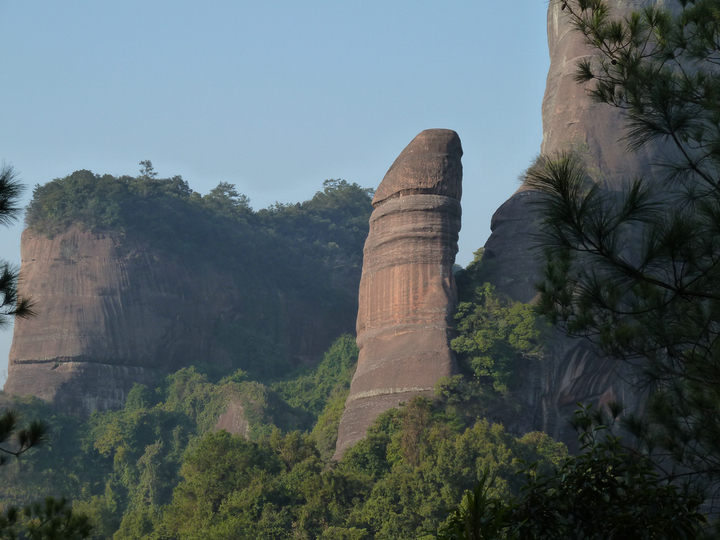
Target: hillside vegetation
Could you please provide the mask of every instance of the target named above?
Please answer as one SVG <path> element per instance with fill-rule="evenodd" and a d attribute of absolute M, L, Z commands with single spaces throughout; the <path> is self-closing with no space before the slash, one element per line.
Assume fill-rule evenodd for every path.
<path fill-rule="evenodd" d="M 537 432 L 518 438 L 487 418 L 507 420 L 520 412 L 512 397 L 521 360 L 542 361 L 543 324 L 535 319 L 530 308 L 501 297 L 474 277 L 479 258 L 459 277 L 461 298 L 456 345 L 464 375 L 438 382 L 435 401 L 418 398 L 379 417 L 367 437 L 336 463 L 330 461 L 358 353 L 353 335 L 339 336 L 316 366 L 289 374 L 281 360 L 270 377 L 251 366 L 211 371 L 204 360 L 170 375 L 155 388 L 135 385 L 122 411 L 96 412 L 87 423 L 53 413 L 44 402 L 4 398 L 6 406 L 18 407 L 27 418 L 42 417 L 51 422 L 54 433 L 50 447 L 37 449 L 23 461 L 0 470 L 5 502 L 26 503 L 41 494 L 71 497 L 76 511 L 89 515 L 95 525 L 94 538 L 411 538 L 436 529 L 448 518 L 448 510 L 488 471 L 497 477 L 491 492 L 501 499 L 520 494 L 523 464 L 535 462 L 547 474 L 566 457 L 566 448 Z M 94 230 L 142 236 L 167 253 L 182 255 L 191 241 L 175 247 L 165 226 L 189 215 L 200 224 L 189 237 L 201 250 L 201 228 L 226 227 L 230 242 L 247 242 L 265 254 L 264 240 L 292 244 L 308 256 L 326 256 L 309 262 L 350 290 L 349 277 L 361 267 L 352 258 L 353 249 L 361 249 L 368 191 L 341 181 L 331 181 L 309 202 L 253 212 L 242 197 L 220 185 L 226 198 L 216 193 L 203 197 L 191 193 L 176 179 L 96 177 L 84 171 L 37 188 L 26 220 L 42 234 L 58 234 L 75 223 Z M 215 427 L 230 402 L 240 405 L 249 424 L 245 434 L 232 435 Z M 287 278 L 288 295 L 300 280 L 321 280 L 280 250 L 267 256 L 286 267 L 275 271 L 304 274 Z M 155 198 L 159 208 L 139 228 L 135 211 Z M 330 304 L 343 300 L 332 290 L 325 290 L 323 300 Z M 227 264 L 226 254 L 209 254 Z"/>
<path fill-rule="evenodd" d="M 122 410 L 95 412 L 88 421 L 62 416 L 41 400 L 0 395 L 0 409 L 16 408 L 26 420 L 43 417 L 51 426 L 50 442 L 0 469 L 1 509 L 32 502 L 42 496 L 67 497 L 78 515 L 90 517 L 95 539 L 384 539 L 419 538 L 476 525 L 509 531 L 508 515 L 530 532 L 568 524 L 581 528 L 596 521 L 582 498 L 563 493 L 565 477 L 594 497 L 601 484 L 626 470 L 626 457 L 617 443 L 592 446 L 581 458 L 569 458 L 565 447 L 542 433 L 518 434 L 506 429 L 525 413 L 522 398 L 523 372 L 544 361 L 548 327 L 528 305 L 510 301 L 481 280 L 482 250 L 476 260 L 458 274 L 457 336 L 453 342 L 462 374 L 437 382 L 434 400 L 419 397 L 379 416 L 364 439 L 333 463 L 338 426 L 358 358 L 354 335 L 340 335 L 322 356 L 303 368 L 289 362 L 281 339 L 261 326 L 231 320 L 217 335 L 237 357 L 228 365 L 204 358 L 167 376 L 154 387 L 134 385 Z M 26 223 L 40 234 L 58 235 L 72 226 L 141 239 L 158 252 L 189 265 L 217 264 L 232 269 L 245 284 L 271 286 L 287 297 L 299 297 L 329 315 L 350 309 L 354 316 L 371 192 L 343 181 L 326 181 L 321 192 L 302 204 L 276 206 L 255 212 L 230 184 L 221 184 L 205 197 L 191 191 L 182 178 L 157 179 L 148 167 L 140 177 L 99 176 L 83 170 L 35 189 Z M 637 514 L 645 517 L 657 492 L 685 513 L 694 528 L 696 503 L 652 482 L 652 470 L 640 464 L 626 481 L 640 492 Z M 241 411 L 246 425 L 236 435 L 218 428 L 218 419 L 232 406 Z M 584 412 L 576 418 L 585 435 L 602 433 Z M 611 499 L 602 508 L 614 516 L 626 501 Z M 267 309 L 265 325 L 278 326 L 279 310 Z M 487 505 L 483 514 L 468 510 L 471 501 Z"/>

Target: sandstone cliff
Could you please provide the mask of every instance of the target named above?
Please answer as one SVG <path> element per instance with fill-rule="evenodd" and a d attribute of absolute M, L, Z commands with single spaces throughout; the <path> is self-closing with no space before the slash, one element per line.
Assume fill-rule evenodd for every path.
<path fill-rule="evenodd" d="M 670 150 L 657 144 L 648 146 L 635 153 L 629 153 L 621 140 L 625 133 L 623 118 L 620 112 L 607 106 L 594 103 L 583 86 L 578 85 L 573 78 L 578 61 L 591 53 L 580 34 L 573 32 L 560 2 L 551 1 L 548 10 L 548 39 L 551 62 L 542 108 L 543 128 L 542 154 L 552 156 L 563 151 L 571 151 L 582 156 L 591 177 L 606 189 L 620 190 L 625 182 L 639 176 L 652 179 L 655 170 L 652 164 Z M 557 333 L 551 345 L 546 366 L 541 370 L 528 374 L 525 399 L 533 413 L 519 430 L 541 429 L 566 442 L 575 441 L 564 419 L 570 415 L 578 403 L 602 403 L 612 400 L 624 401 L 631 411 L 641 412 L 645 395 L 626 381 L 630 378 L 626 366 L 610 359 L 598 357 L 587 342 L 569 339 Z M 484 278 L 494 284 L 499 291 L 518 301 L 529 302 L 535 297 L 534 285 L 540 278 L 534 235 L 539 231 L 539 223 L 534 214 L 534 203 L 537 199 L 537 193 L 522 187 L 497 210 L 492 219 L 491 227 L 492 233 L 485 245 L 483 264 Z M 649 5 L 674 6 L 672 2 L 633 0 L 616 0 L 612 2 L 614 15 L 623 16 Z"/>
<path fill-rule="evenodd" d="M 436 382 L 442 377 L 456 374 L 457 368 L 449 343 L 453 324 L 452 317 L 457 298 L 452 268 L 455 259 L 461 214 L 462 148 L 457 134 L 449 130 L 424 130 L 403 151 L 386 174 L 373 199 L 374 211 L 370 220 L 370 232 L 365 245 L 357 323 L 358 365 L 340 424 L 335 459 L 339 458 L 347 448 L 365 436 L 367 429 L 379 414 L 417 395 L 431 395 Z"/>
<path fill-rule="evenodd" d="M 51 239 L 27 229 L 23 234 L 21 281 L 25 290 L 30 291 L 35 302 L 37 317 L 16 321 L 9 363 L 9 375 L 4 390 L 15 395 L 32 394 L 54 403 L 66 411 L 88 411 L 122 406 L 126 394 L 134 382 L 148 383 L 158 376 L 213 353 L 207 326 L 214 319 L 211 304 L 217 301 L 217 310 L 228 309 L 235 291 L 229 276 L 217 275 L 200 280 L 188 271 L 160 259 L 142 245 L 115 234 L 94 234 L 75 227 Z M 225 286 L 212 291 L 214 282 Z"/>
<path fill-rule="evenodd" d="M 297 241 L 284 239 L 282 231 L 266 231 L 257 218 L 255 225 L 240 221 L 234 245 L 227 230 L 220 228 L 213 237 L 202 233 L 195 240 L 177 234 L 177 243 L 195 242 L 182 252 L 169 242 L 158 243 L 154 232 L 136 226 L 131 233 L 109 230 L 100 234 L 74 224 L 49 237 L 29 227 L 22 235 L 20 280 L 23 288 L 35 300 L 36 317 L 16 321 L 5 391 L 14 395 L 32 394 L 55 404 L 63 412 L 85 415 L 96 409 L 121 408 L 133 383 L 155 384 L 164 376 L 192 364 L 216 379 L 242 368 L 256 378 L 286 373 L 291 367 L 316 361 L 337 336 L 352 329 L 357 300 L 344 298 L 356 289 L 360 273 L 344 264 L 340 275 L 322 261 L 311 262 Z M 71 180 L 93 185 L 101 181 L 86 172 Z M 370 208 L 368 193 L 357 192 L 358 207 Z M 170 194 L 169 201 L 183 212 L 182 200 Z M 307 290 L 298 292 L 297 280 L 303 282 Z M 317 250 L 310 237 L 308 250 Z M 177 222 L 182 223 L 187 215 L 180 213 Z M 356 189 L 340 184 L 338 189 Z M 152 212 L 152 202 L 144 203 Z M 124 179 L 111 179 L 116 185 Z M 229 221 L 218 221 L 225 227 Z"/>

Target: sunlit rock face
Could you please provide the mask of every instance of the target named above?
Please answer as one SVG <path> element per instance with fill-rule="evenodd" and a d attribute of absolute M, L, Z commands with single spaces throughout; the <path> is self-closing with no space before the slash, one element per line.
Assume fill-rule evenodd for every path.
<path fill-rule="evenodd" d="M 452 130 L 434 129 L 421 132 L 403 151 L 386 174 L 373 199 L 374 211 L 370 219 L 370 231 L 365 245 L 357 324 L 357 343 L 360 350 L 358 364 L 340 426 L 335 458 L 340 458 L 346 449 L 365 436 L 367 429 L 379 414 L 417 395 L 432 395 L 435 384 L 442 377 L 457 374 L 457 367 L 450 345 L 457 294 L 452 269 L 458 248 L 457 243 L 461 222 L 462 147 L 458 135 Z"/>
<path fill-rule="evenodd" d="M 578 62 L 594 52 L 585 42 L 584 37 L 574 30 L 560 1 L 551 0 L 549 5 L 547 27 L 549 51 L 551 61 L 542 108 L 543 132 L 542 153 L 551 156 L 563 151 L 573 151 L 584 157 L 590 174 L 596 182 L 611 189 L 620 189 L 624 183 L 639 176 L 647 176 L 653 172 L 652 165 L 669 150 L 658 144 L 649 145 L 636 152 L 628 153 L 626 144 L 620 140 L 626 135 L 625 122 L 621 111 L 603 104 L 595 103 L 588 94 L 588 86 L 578 84 L 574 79 Z M 623 17 L 649 6 L 677 10 L 680 4 L 674 0 L 610 0 L 612 17 Z"/>
<path fill-rule="evenodd" d="M 660 143 L 646 146 L 636 153 L 630 153 L 622 139 L 627 134 L 621 112 L 605 105 L 592 102 L 586 87 L 575 82 L 574 75 L 578 61 L 593 53 L 582 36 L 574 32 L 561 2 L 552 0 L 548 8 L 548 40 L 551 63 L 542 108 L 543 130 L 542 154 L 552 157 L 561 152 L 573 152 L 582 158 L 591 177 L 605 189 L 620 190 L 625 182 L 641 177 L 656 182 L 661 176 L 652 164 L 672 151 Z M 566 442 L 574 442 L 575 434 L 569 430 L 565 419 L 572 413 L 578 402 L 599 404 L 614 400 L 625 402 L 631 411 L 641 412 L 644 400 L 643 393 L 625 381 L 630 377 L 626 366 L 616 361 L 600 358 L 586 342 L 567 338 L 558 333 L 551 346 L 545 367 L 527 378 L 526 399 L 533 410 L 522 429 L 542 429 Z M 538 193 L 522 187 L 495 212 L 491 225 L 492 233 L 485 245 L 484 263 L 485 277 L 501 292 L 518 301 L 530 302 L 536 294 L 534 284 L 540 280 L 536 235 L 540 229 L 535 212 Z M 631 0 L 627 1 L 611 1 L 613 16 L 624 16 L 650 5 L 677 9 L 677 2 Z"/>

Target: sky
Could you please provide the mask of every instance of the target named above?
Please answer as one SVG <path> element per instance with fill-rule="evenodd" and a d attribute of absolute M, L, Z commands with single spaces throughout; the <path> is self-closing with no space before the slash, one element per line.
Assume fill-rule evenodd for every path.
<path fill-rule="evenodd" d="M 420 130 L 445 127 L 457 131 L 464 147 L 463 218 L 457 263 L 466 266 L 489 236 L 491 215 L 519 186 L 518 177 L 541 149 L 541 105 L 549 63 L 546 32 L 547 0 L 303 0 L 123 0 L 0 0 L 0 160 L 12 165 L 27 188 L 22 203 L 27 205 L 34 186 L 85 168 L 99 174 L 138 174 L 140 160 L 150 160 L 161 177 L 181 175 L 195 191 L 205 194 L 222 181 L 234 184 L 256 210 L 278 202 L 291 203 L 310 199 L 326 179 L 339 178 L 375 189 L 396 157 Z M 19 266 L 22 220 L 0 232 L 0 258 Z M 4 382 L 13 330 L 0 328 L 0 385 Z"/>

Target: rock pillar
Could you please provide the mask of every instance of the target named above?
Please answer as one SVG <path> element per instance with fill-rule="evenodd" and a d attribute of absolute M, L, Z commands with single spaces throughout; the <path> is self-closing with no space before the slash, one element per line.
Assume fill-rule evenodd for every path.
<path fill-rule="evenodd" d="M 360 350 L 358 364 L 340 424 L 335 458 L 339 459 L 347 448 L 364 437 L 368 428 L 379 414 L 417 395 L 432 396 L 435 384 L 442 377 L 457 374 L 457 365 L 450 347 L 454 310 L 457 298 L 452 269 L 458 248 L 457 243 L 461 222 L 462 147 L 458 135 L 452 130 L 433 129 L 421 132 L 403 151 L 386 174 L 373 199 L 374 211 L 370 219 L 370 231 L 365 245 L 357 324 L 357 343 Z"/>

